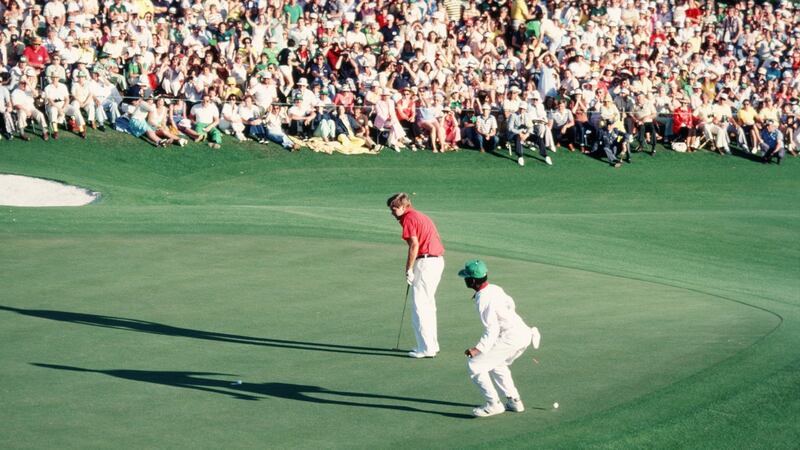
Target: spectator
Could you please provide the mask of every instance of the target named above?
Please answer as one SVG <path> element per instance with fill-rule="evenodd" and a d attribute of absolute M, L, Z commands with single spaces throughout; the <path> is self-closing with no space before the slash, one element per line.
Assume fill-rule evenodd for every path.
<path fill-rule="evenodd" d="M 190 116 L 194 118 L 194 131 L 199 135 L 195 140 L 196 142 L 207 138 L 209 147 L 216 149 L 221 148 L 222 136 L 217 126 L 220 120 L 219 108 L 211 102 L 210 96 L 204 95 L 200 104 L 193 106 L 190 111 Z"/>
<path fill-rule="evenodd" d="M 483 114 L 477 118 L 475 127 L 478 146 L 481 153 L 488 151 L 493 153 L 498 145 L 499 141 L 497 134 L 497 122 L 495 118 L 492 114 L 491 107 L 488 103 L 482 106 Z"/>
<path fill-rule="evenodd" d="M 777 162 L 779 165 L 785 156 L 784 138 L 782 132 L 778 129 L 777 122 L 769 119 L 765 123 L 765 127 L 762 129 L 760 137 L 760 148 L 763 153 L 762 160 L 763 163 L 770 163 L 773 157 L 777 157 Z"/>

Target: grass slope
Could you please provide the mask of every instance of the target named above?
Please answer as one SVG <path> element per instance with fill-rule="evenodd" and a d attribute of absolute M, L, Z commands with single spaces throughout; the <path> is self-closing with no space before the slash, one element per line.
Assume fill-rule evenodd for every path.
<path fill-rule="evenodd" d="M 221 152 L 198 146 L 158 150 L 116 133 L 94 133 L 87 142 L 70 137 L 55 142 L 7 143 L 0 147 L 0 171 L 56 179 L 101 191 L 103 198 L 91 207 L 34 209 L 0 208 L 0 283 L 4 287 L 0 310 L 0 357 L 3 361 L 0 443 L 4 448 L 204 447 L 269 448 L 499 447 L 690 448 L 751 447 L 794 448 L 800 437 L 800 374 L 799 247 L 794 226 L 800 217 L 796 159 L 765 167 L 745 157 L 661 152 L 654 157 L 635 155 L 634 164 L 615 170 L 586 156 L 559 152 L 552 168 L 532 161 L 522 169 L 504 155 L 407 153 L 354 157 L 286 153 L 273 147 L 227 143 Z M 480 399 L 466 376 L 461 351 L 476 340 L 481 330 L 467 291 L 454 273 L 463 260 L 477 256 L 488 260 L 493 279 L 514 297 L 524 317 L 541 327 L 545 338 L 535 366 L 528 353 L 514 365 L 514 374 L 530 411 L 479 421 L 464 417 Z M 392 352 L 404 295 L 400 229 L 382 205 L 387 195 L 400 189 L 416 193 L 415 204 L 435 219 L 448 249 L 446 271 L 438 296 L 442 354 L 434 360 L 412 361 Z M 402 346 L 413 343 L 406 321 Z"/>

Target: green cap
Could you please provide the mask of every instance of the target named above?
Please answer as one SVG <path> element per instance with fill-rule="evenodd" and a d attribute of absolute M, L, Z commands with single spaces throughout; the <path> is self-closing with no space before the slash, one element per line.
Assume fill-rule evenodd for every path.
<path fill-rule="evenodd" d="M 477 260 L 471 260 L 466 263 L 463 269 L 458 272 L 458 275 L 463 278 L 481 278 L 486 277 L 488 273 L 488 269 L 486 265 L 483 261 L 475 259 Z"/>

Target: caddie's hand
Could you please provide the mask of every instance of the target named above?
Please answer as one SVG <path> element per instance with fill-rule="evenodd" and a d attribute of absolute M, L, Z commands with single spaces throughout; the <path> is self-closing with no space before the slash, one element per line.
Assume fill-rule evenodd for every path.
<path fill-rule="evenodd" d="M 409 285 L 413 284 L 414 278 L 415 280 L 414 274 L 412 269 L 410 269 L 406 271 L 406 278 L 407 282 Z"/>
<path fill-rule="evenodd" d="M 480 351 L 476 348 L 475 347 L 465 350 L 465 355 L 470 358 L 474 357 L 480 354 Z"/>

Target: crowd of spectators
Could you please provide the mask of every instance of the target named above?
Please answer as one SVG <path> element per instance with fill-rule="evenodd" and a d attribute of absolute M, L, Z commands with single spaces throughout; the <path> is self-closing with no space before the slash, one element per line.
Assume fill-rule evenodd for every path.
<path fill-rule="evenodd" d="M 604 155 L 616 166 L 638 151 L 654 154 L 658 141 L 677 151 L 712 150 L 724 155 L 734 150 L 780 163 L 787 151 L 794 155 L 800 142 L 796 117 L 800 110 L 800 7 L 792 2 L 663 0 L 526 1 L 522 0 L 79 0 L 0 0 L 0 124 L 5 138 L 29 139 L 26 129 L 38 130 L 45 141 L 67 128 L 86 139 L 86 127 L 123 130 L 159 146 L 184 145 L 191 139 L 219 149 L 223 134 L 296 149 L 308 138 L 354 143 L 375 149 L 429 149 L 440 152 L 470 147 L 485 151 L 508 151 L 523 166 L 525 148 L 535 149 L 547 165 L 558 148 Z"/>

